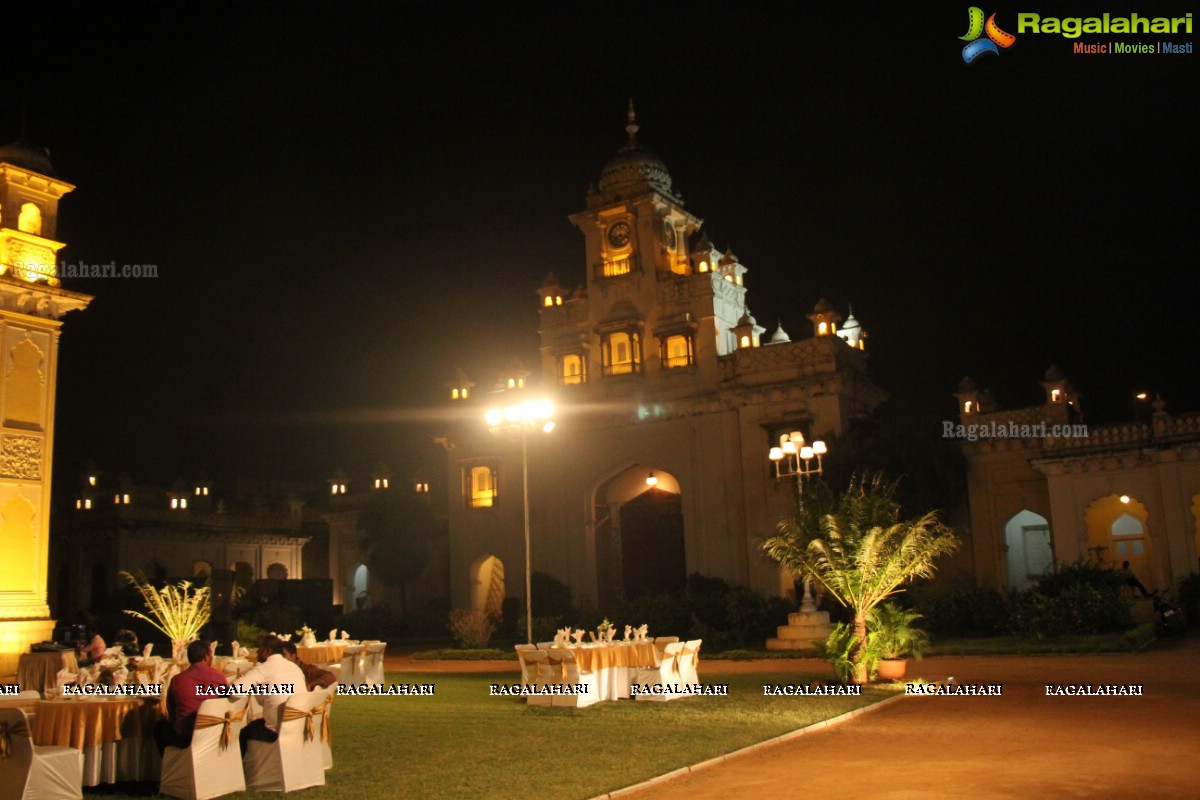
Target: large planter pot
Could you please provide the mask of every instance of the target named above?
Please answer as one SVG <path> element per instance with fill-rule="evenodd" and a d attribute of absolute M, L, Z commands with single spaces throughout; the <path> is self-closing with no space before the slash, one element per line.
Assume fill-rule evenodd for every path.
<path fill-rule="evenodd" d="M 899 680 L 903 678 L 906 672 L 907 659 L 882 659 L 878 662 L 877 673 L 878 678 L 884 680 Z"/>

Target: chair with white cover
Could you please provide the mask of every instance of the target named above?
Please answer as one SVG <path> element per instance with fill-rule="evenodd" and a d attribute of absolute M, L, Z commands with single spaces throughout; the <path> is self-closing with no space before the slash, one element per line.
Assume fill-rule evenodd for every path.
<path fill-rule="evenodd" d="M 314 692 L 292 695 L 284 707 L 277 740 L 272 743 L 255 740 L 249 742 L 243 765 L 247 789 L 261 791 L 292 791 L 325 784 L 324 761 L 319 734 L 323 714 L 313 711 L 326 700 L 323 694 Z"/>
<path fill-rule="evenodd" d="M 386 643 L 382 642 L 377 642 L 366 645 L 366 650 L 363 660 L 363 672 L 362 681 L 369 684 L 380 685 L 385 682 L 384 663 L 384 658 Z"/>
<path fill-rule="evenodd" d="M 83 766 L 83 753 L 75 748 L 65 747 L 33 746 L 30 729 L 25 712 L 19 708 L 0 708 L 0 797 L 4 800 L 33 800 L 37 798 L 82 798 Z"/>
<path fill-rule="evenodd" d="M 331 769 L 333 765 L 331 739 L 330 717 L 332 702 L 337 693 L 337 684 L 332 684 L 328 687 L 318 687 L 311 692 L 325 698 L 314 707 L 314 724 L 322 752 L 322 763 L 325 770 Z M 319 713 L 320 719 L 315 718 Z"/>
<path fill-rule="evenodd" d="M 537 675 L 537 668 L 536 653 L 540 652 L 535 645 L 527 644 L 516 644 L 515 650 L 521 669 L 521 686 L 525 687 L 535 680 Z M 545 663 L 544 657 L 541 662 Z"/>
<path fill-rule="evenodd" d="M 599 692 L 595 673 L 581 674 L 575 654 L 570 650 L 560 648 L 547 651 L 551 676 L 549 683 L 553 685 L 586 686 L 583 694 L 551 695 L 551 705 L 555 707 L 587 707 L 599 701 Z"/>
<path fill-rule="evenodd" d="M 699 684 L 698 669 L 699 654 L 703 640 L 687 640 L 681 653 L 680 664 L 680 670 L 682 677 L 682 682 L 692 684 Z"/>
<path fill-rule="evenodd" d="M 686 695 L 663 692 L 658 694 L 646 692 L 646 686 L 665 686 L 685 683 L 681 655 L 684 645 L 678 642 L 666 644 L 659 666 L 652 668 L 641 668 L 637 671 L 636 682 L 640 690 L 635 699 L 641 701 L 665 701 L 679 698 Z"/>
<path fill-rule="evenodd" d="M 230 698 L 222 697 L 208 699 L 202 702 L 197 712 L 191 744 L 187 748 L 167 747 L 162 757 L 160 793 L 185 800 L 203 800 L 245 790 L 246 786 L 242 766 L 239 741 L 239 735 L 247 720 L 248 695 Z"/>
<path fill-rule="evenodd" d="M 679 636 L 661 636 L 653 639 L 652 644 L 654 648 L 656 660 L 654 666 L 658 666 L 661 662 L 663 651 L 668 644 L 679 642 Z"/>
<path fill-rule="evenodd" d="M 358 684 L 363 682 L 362 662 L 366 646 L 359 644 L 357 645 L 349 645 L 344 648 L 342 661 L 338 676 L 338 683 L 342 685 Z"/>

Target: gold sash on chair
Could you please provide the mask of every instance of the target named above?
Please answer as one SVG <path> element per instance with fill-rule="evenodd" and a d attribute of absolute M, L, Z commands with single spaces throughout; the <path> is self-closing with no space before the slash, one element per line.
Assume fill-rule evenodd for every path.
<path fill-rule="evenodd" d="M 232 723 L 243 720 L 246 713 L 246 705 L 239 712 L 226 711 L 223 717 L 218 717 L 196 714 L 194 729 L 199 730 L 211 727 L 219 724 L 224 726 L 221 736 L 219 746 L 220 750 L 225 750 L 232 741 Z"/>
<path fill-rule="evenodd" d="M 11 736 L 15 735 L 21 737 L 30 737 L 30 732 L 28 728 L 24 723 L 20 722 L 11 725 L 6 722 L 0 722 L 0 759 L 6 759 L 10 757 L 12 746 Z"/>
<path fill-rule="evenodd" d="M 305 711 L 289 706 L 285 706 L 282 721 L 286 722 L 297 719 L 304 718 L 305 722 L 304 740 L 308 741 L 314 739 L 314 724 L 313 717 L 318 715 L 322 717 L 320 736 L 322 741 L 329 741 L 331 735 L 329 725 L 329 715 L 326 713 L 331 703 L 331 697 L 309 711 Z"/>

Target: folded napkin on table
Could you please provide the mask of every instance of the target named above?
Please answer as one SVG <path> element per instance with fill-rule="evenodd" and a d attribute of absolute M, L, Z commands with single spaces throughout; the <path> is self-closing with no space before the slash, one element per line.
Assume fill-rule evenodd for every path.
<path fill-rule="evenodd" d="M 78 682 L 79 676 L 77 673 L 70 672 L 69 670 L 63 669 L 56 674 L 56 685 L 60 690 L 63 686 L 75 684 Z"/>
<path fill-rule="evenodd" d="M 127 682 L 129 675 L 129 670 L 123 666 L 113 671 L 113 681 L 114 685 L 123 685 Z"/>
<path fill-rule="evenodd" d="M 142 655 L 143 658 L 150 658 L 153 647 L 153 643 L 149 643 L 143 648 Z"/>
<path fill-rule="evenodd" d="M 624 641 L 628 642 L 630 640 L 632 632 L 632 626 L 628 624 L 624 626 Z"/>
<path fill-rule="evenodd" d="M 342 630 L 340 636 L 341 640 L 347 640 L 350 638 L 348 632 L 344 630 Z"/>

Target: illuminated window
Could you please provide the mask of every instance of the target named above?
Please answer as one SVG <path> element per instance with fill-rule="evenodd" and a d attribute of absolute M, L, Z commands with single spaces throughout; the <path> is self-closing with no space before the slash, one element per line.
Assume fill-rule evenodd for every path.
<path fill-rule="evenodd" d="M 96 477 L 90 474 L 87 479 L 89 485 L 95 487 L 97 481 Z"/>
<path fill-rule="evenodd" d="M 23 232 L 40 235 L 42 228 L 42 217 L 40 209 L 35 203 L 25 203 L 21 207 L 18 223 L 19 230 Z"/>
<path fill-rule="evenodd" d="M 549 307 L 553 305 L 553 297 L 548 295 L 544 300 L 544 306 Z"/>
<path fill-rule="evenodd" d="M 489 465 L 480 465 L 464 470 L 465 493 L 469 508 L 487 508 L 496 505 L 497 493 L 496 471 Z"/>
<path fill-rule="evenodd" d="M 1056 403 L 1061 401 L 1061 390 L 1056 388 L 1051 391 L 1051 400 Z"/>
<path fill-rule="evenodd" d="M 818 335 L 826 335 L 828 332 L 828 324 L 823 321 L 818 324 Z"/>
<path fill-rule="evenodd" d="M 640 337 L 636 332 L 618 331 L 607 335 L 604 340 L 603 349 L 604 371 L 606 375 L 614 375 L 636 373 L 640 372 L 641 355 L 640 348 Z"/>
<path fill-rule="evenodd" d="M 699 272 L 704 273 L 708 272 L 709 266 L 707 261 L 701 261 L 699 265 Z"/>
<path fill-rule="evenodd" d="M 965 401 L 964 406 L 964 413 L 971 413 L 974 407 L 973 401 Z"/>
<path fill-rule="evenodd" d="M 749 336 L 742 336 L 740 342 L 740 346 L 743 348 L 747 348 L 751 346 L 751 340 Z"/>
<path fill-rule="evenodd" d="M 580 354 L 568 354 L 561 357 L 559 375 L 561 385 L 578 385 L 586 383 L 586 369 L 585 362 Z"/>
<path fill-rule="evenodd" d="M 346 484 L 337 482 L 331 484 L 331 494 L 336 495 L 344 495 L 346 492 Z"/>
<path fill-rule="evenodd" d="M 415 491 L 418 493 L 429 493 L 429 484 L 426 482 L 417 482 L 415 485 Z"/>
<path fill-rule="evenodd" d="M 562 305 L 562 297 L 560 296 L 555 296 L 554 301 L 555 299 L 555 305 Z"/>
<path fill-rule="evenodd" d="M 685 367 L 693 363 L 692 337 L 683 333 L 666 337 L 662 342 L 662 361 L 665 368 Z"/>

